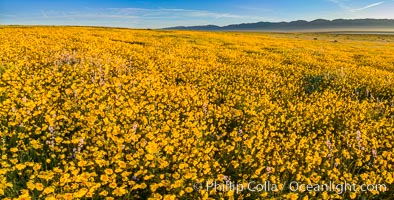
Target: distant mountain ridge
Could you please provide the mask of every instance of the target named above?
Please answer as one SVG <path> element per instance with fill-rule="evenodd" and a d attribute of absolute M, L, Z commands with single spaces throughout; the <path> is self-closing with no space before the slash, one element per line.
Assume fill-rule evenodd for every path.
<path fill-rule="evenodd" d="M 163 29 L 170 30 L 195 30 L 218 31 L 310 31 L 308 30 L 338 31 L 345 30 L 343 31 L 358 30 L 377 30 L 381 31 L 383 30 L 394 31 L 394 19 L 339 19 L 331 20 L 319 19 L 311 21 L 300 20 L 288 22 L 263 22 L 249 23 L 235 24 L 224 26 L 209 25 L 197 26 L 181 26 L 165 28 Z"/>

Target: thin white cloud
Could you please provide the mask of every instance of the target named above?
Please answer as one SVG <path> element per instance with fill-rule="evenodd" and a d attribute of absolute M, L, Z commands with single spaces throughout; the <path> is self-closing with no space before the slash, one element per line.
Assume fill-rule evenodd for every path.
<path fill-rule="evenodd" d="M 196 17 L 216 18 L 257 18 L 259 17 L 249 16 L 236 15 L 228 13 L 221 13 L 202 10 L 176 9 L 161 8 L 155 9 L 131 8 L 106 8 L 108 9 L 88 10 L 78 11 L 62 12 L 62 14 L 57 11 L 41 11 L 41 17 L 48 18 L 55 18 L 78 17 L 83 17 L 114 18 L 163 18 L 161 19 L 170 18 Z"/>
<path fill-rule="evenodd" d="M 348 0 L 328 0 L 328 1 L 333 3 L 337 5 L 339 7 L 345 10 L 350 10 L 352 9 L 348 6 L 347 6 L 345 2 Z"/>
<path fill-rule="evenodd" d="M 373 3 L 363 7 L 355 9 L 350 10 L 353 12 L 355 12 L 365 10 L 370 8 L 378 6 L 385 3 L 384 1 L 380 1 L 382 2 Z"/>
<path fill-rule="evenodd" d="M 99 19 L 106 18 L 120 18 L 127 19 L 134 18 L 138 18 L 137 16 L 127 15 L 123 15 L 108 13 L 96 13 L 76 12 L 67 12 L 47 11 L 42 11 L 40 17 L 36 17 L 35 19 L 41 19 L 41 18 L 45 20 L 50 19 L 66 19 L 73 18 L 88 19 L 101 18 Z"/>
<path fill-rule="evenodd" d="M 349 0 L 328 0 L 328 1 L 333 3 L 344 10 L 348 11 L 349 12 L 356 12 L 366 10 L 370 8 L 375 7 L 381 5 L 385 3 L 385 1 L 382 1 L 370 4 L 360 8 L 355 8 L 351 6 L 348 5 Z"/>
<path fill-rule="evenodd" d="M 45 11 L 41 11 L 41 16 L 44 18 L 49 18 L 46 12 Z"/>
<path fill-rule="evenodd" d="M 51 10 L 47 11 L 41 11 L 41 15 L 36 18 L 52 19 L 67 18 L 73 17 L 86 18 L 93 18 L 97 17 L 98 18 L 105 18 L 110 17 L 108 18 L 115 17 L 113 18 L 120 17 L 124 17 L 126 18 L 130 16 L 126 15 L 118 14 L 111 12 L 103 12 L 99 10 L 89 10 L 69 11 L 64 11 Z"/>
<path fill-rule="evenodd" d="M 50 10 L 42 11 L 33 17 L 29 17 L 29 20 L 42 21 L 40 22 L 47 23 L 57 21 L 68 24 L 73 23 L 77 21 L 81 23 L 89 21 L 89 23 L 96 21 L 105 24 L 123 24 L 132 26 L 156 28 L 161 28 L 170 26 L 185 25 L 201 25 L 213 23 L 220 25 L 245 22 L 252 22 L 261 20 L 265 20 L 261 17 L 257 16 L 239 15 L 231 13 L 214 12 L 205 10 L 199 10 L 171 8 L 158 8 L 154 9 L 136 8 L 113 8 L 91 9 L 86 8 L 72 11 L 66 11 Z"/>
<path fill-rule="evenodd" d="M 245 10 L 256 11 L 261 11 L 259 12 L 264 11 L 272 11 L 272 10 L 265 7 L 264 8 L 256 6 L 252 6 L 238 5 L 239 6 L 234 6 L 234 7 Z"/>
<path fill-rule="evenodd" d="M 16 17 L 16 15 L 6 14 L 0 13 L 0 16 L 7 17 Z"/>
<path fill-rule="evenodd" d="M 214 12 L 203 10 L 181 9 L 161 8 L 153 9 L 131 8 L 111 8 L 107 10 L 109 10 L 118 14 L 119 15 L 129 15 L 133 14 L 138 16 L 149 17 L 162 17 L 166 18 L 167 17 L 171 18 L 178 17 L 199 17 L 216 18 L 214 19 L 223 18 L 247 18 L 251 19 L 252 18 L 256 19 L 261 17 L 254 16 L 234 15 L 236 14 L 226 13 Z"/>

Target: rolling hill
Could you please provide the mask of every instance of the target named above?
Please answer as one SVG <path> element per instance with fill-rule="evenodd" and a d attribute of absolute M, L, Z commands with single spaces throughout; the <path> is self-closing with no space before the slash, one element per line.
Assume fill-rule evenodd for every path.
<path fill-rule="evenodd" d="M 263 22 L 249 23 L 235 24 L 224 26 L 209 25 L 197 26 L 181 26 L 165 28 L 167 30 L 195 30 L 218 31 L 286 31 L 344 31 L 394 31 L 394 19 L 339 19 L 331 20 L 319 19 L 315 19 L 317 20 L 309 21 L 302 20 L 287 22 Z"/>

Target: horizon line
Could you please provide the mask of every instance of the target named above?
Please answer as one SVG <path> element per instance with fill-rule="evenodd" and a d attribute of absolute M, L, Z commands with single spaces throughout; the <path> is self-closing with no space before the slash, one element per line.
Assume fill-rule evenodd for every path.
<path fill-rule="evenodd" d="M 150 27 L 145 28 L 131 27 L 123 26 L 119 26 L 97 25 L 87 25 L 65 24 L 12 24 L 0 23 L 0 26 L 43 26 L 41 27 L 49 26 L 62 27 L 60 26 L 75 27 L 87 27 L 108 28 L 120 28 L 127 29 L 148 30 L 161 30 L 171 28 L 178 28 L 185 27 L 183 28 L 192 27 L 214 26 L 221 28 L 233 25 L 242 25 L 259 23 L 263 22 L 268 23 L 288 23 L 301 21 L 310 23 L 315 21 L 322 20 L 326 21 L 347 20 L 393 20 L 394 22 L 394 18 L 339 18 L 331 19 L 317 18 L 313 20 L 307 20 L 301 19 L 285 21 L 261 21 L 251 22 L 239 23 L 235 23 L 224 25 L 207 24 L 193 25 L 184 26 L 180 25 L 181 26 L 175 26 L 159 28 L 148 28 Z"/>

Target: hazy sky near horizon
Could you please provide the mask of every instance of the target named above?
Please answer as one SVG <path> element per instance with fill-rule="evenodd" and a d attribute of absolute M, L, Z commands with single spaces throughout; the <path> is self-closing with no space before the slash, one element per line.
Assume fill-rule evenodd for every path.
<path fill-rule="evenodd" d="M 212 0 L 208 1 L 202 0 L 197 1 L 189 0 L 164 0 L 160 1 L 152 0 L 129 1 L 125 0 L 66 0 L 62 1 L 52 0 L 0 0 L 0 24 L 47 25 L 81 25 L 144 28 L 160 28 L 174 26 L 205 25 L 209 24 L 222 25 L 263 21 L 270 21 L 274 22 L 283 21 L 325 19 L 331 19 L 344 18 L 348 19 L 361 18 L 387 18 L 394 19 L 394 0 L 277 0 L 273 1 L 261 0 L 245 0 L 241 1 L 229 0 Z"/>

